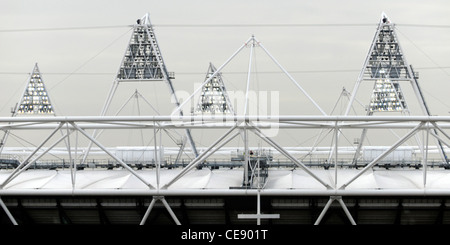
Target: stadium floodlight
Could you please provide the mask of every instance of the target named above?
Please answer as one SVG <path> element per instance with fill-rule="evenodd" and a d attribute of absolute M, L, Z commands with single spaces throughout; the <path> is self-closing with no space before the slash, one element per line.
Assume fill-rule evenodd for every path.
<path fill-rule="evenodd" d="M 430 116 L 431 113 L 426 103 L 418 81 L 418 74 L 414 71 L 412 66 L 408 64 L 396 33 L 396 26 L 387 15 L 383 12 L 371 45 L 360 74 L 353 90 L 351 97 L 344 115 L 348 115 L 351 111 L 353 102 L 356 98 L 356 94 L 360 85 L 364 81 L 375 82 L 370 103 L 366 112 L 370 116 L 377 112 L 400 112 L 406 115 L 410 114 L 403 94 L 400 88 L 400 81 L 409 82 L 417 98 L 421 109 L 424 114 Z M 359 156 L 362 145 L 366 136 L 367 129 L 364 129 L 361 135 L 354 160 L 355 164 Z M 448 162 L 447 157 L 442 144 L 440 140 L 436 140 L 443 161 Z M 435 134 L 439 133 L 434 129 Z"/>
<path fill-rule="evenodd" d="M 149 15 L 147 14 L 142 18 L 137 20 L 137 22 L 133 27 L 133 34 L 132 34 L 118 73 L 117 78 L 122 81 L 130 80 L 134 81 L 139 80 L 148 80 L 161 81 L 174 78 L 174 73 L 167 73 L 155 35 L 153 28 L 150 22 Z M 168 75 L 168 78 L 164 77 Z"/>
<path fill-rule="evenodd" d="M 54 114 L 54 110 L 49 97 L 46 89 L 41 75 L 37 63 L 36 63 L 31 74 L 27 85 L 19 103 L 16 112 L 19 114 Z"/>
<path fill-rule="evenodd" d="M 219 72 L 208 82 L 203 86 L 199 101 L 195 113 L 205 113 L 218 114 L 216 113 L 229 114 L 234 113 L 233 108 L 230 101 L 220 72 Z M 211 62 L 207 72 L 206 81 L 215 73 L 216 73 L 216 69 Z"/>
<path fill-rule="evenodd" d="M 383 112 L 402 111 L 407 109 L 406 103 L 404 99 L 403 93 L 402 93 L 398 82 L 394 82 L 389 79 L 378 79 L 375 83 L 371 100 L 369 107 L 370 112 L 374 112 L 376 111 Z"/>

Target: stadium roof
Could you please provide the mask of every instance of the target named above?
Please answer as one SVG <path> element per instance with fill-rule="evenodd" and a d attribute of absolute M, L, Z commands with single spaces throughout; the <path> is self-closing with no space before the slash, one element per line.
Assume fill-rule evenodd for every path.
<path fill-rule="evenodd" d="M 241 195 L 256 193 L 257 189 L 250 189 L 242 188 L 242 169 L 220 169 L 212 170 L 208 168 L 191 171 L 166 189 L 159 188 L 150 188 L 127 170 L 85 170 L 76 172 L 74 186 L 72 182 L 70 170 L 39 170 L 27 171 L 19 175 L 9 183 L 0 191 L 0 195 L 118 195 Z M 389 169 L 375 168 L 366 172 L 344 189 L 327 188 L 301 169 L 288 170 L 284 168 L 276 169 L 270 169 L 264 189 L 260 190 L 261 195 L 358 195 L 450 195 L 450 172 L 440 168 L 425 171 L 405 168 Z M 361 170 L 355 169 L 338 169 L 338 179 L 335 185 L 335 169 L 322 169 L 310 169 L 313 173 L 331 186 L 340 186 L 349 180 Z M 177 175 L 182 169 L 160 169 L 159 186 L 163 186 Z M 156 169 L 136 171 L 139 175 L 153 185 L 157 187 L 157 178 Z M 0 182 L 4 181 L 11 171 L 0 171 Z"/>

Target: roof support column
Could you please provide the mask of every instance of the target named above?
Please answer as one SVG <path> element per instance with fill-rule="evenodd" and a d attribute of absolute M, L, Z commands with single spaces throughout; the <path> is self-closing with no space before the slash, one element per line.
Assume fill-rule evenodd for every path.
<path fill-rule="evenodd" d="M 7 207 L 1 198 L 0 196 L 0 205 L 3 209 L 9 218 L 10 220 L 13 224 L 14 225 L 18 225 L 17 221 L 15 219 L 12 215 Z"/>
<path fill-rule="evenodd" d="M 181 225 L 180 221 L 178 219 L 173 211 L 170 207 L 170 206 L 165 199 L 164 196 L 153 196 L 153 198 L 143 218 L 140 223 L 140 225 L 144 225 L 146 222 L 150 213 L 154 206 L 157 200 L 161 201 L 171 216 L 174 221 L 177 225 Z"/>
<path fill-rule="evenodd" d="M 330 198 L 318 218 L 314 224 L 315 225 L 319 225 L 324 216 L 333 202 L 333 201 L 337 200 L 339 202 L 345 213 L 352 225 L 356 225 L 356 223 L 353 218 L 348 209 L 343 201 L 341 196 L 330 196 Z"/>

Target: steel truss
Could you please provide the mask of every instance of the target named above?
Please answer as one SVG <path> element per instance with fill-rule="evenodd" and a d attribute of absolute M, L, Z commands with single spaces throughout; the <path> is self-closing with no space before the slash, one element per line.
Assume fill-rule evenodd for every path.
<path fill-rule="evenodd" d="M 213 72 L 193 94 L 182 103 L 176 102 L 177 108 L 168 116 L 105 116 L 119 82 L 133 80 L 165 80 L 173 96 L 175 91 L 170 81 L 171 77 L 165 67 L 147 14 L 134 27 L 134 36 L 141 42 L 150 41 L 140 48 L 131 41 L 124 57 L 123 63 L 100 116 L 36 117 L 19 118 L 15 117 L 0 117 L 0 131 L 24 130 L 51 131 L 32 152 L 12 170 L 4 170 L 0 185 L 0 205 L 14 225 L 18 223 L 1 198 L 17 195 L 44 196 L 132 196 L 153 197 L 140 223 L 144 225 L 156 202 L 161 201 L 176 224 L 181 223 L 164 197 L 181 196 L 254 196 L 258 199 L 256 215 L 243 215 L 258 219 L 277 216 L 260 213 L 260 196 L 329 196 L 329 200 L 315 222 L 319 224 L 334 201 L 338 201 L 350 222 L 356 224 L 342 197 L 358 196 L 450 196 L 450 188 L 430 188 L 428 184 L 428 170 L 429 136 L 449 147 L 450 136 L 445 130 L 450 128 L 450 116 L 348 116 L 349 108 L 344 116 L 328 116 L 297 82 L 264 47 L 254 36 L 248 39 L 226 62 Z M 247 109 L 249 84 L 251 75 L 252 53 L 255 48 L 261 48 L 268 57 L 286 74 L 289 79 L 319 111 L 321 115 L 313 116 L 249 116 Z M 182 113 L 183 107 L 237 55 L 245 48 L 250 48 L 250 55 L 244 115 L 218 115 L 186 116 Z M 422 174 L 422 183 L 414 188 L 352 188 L 363 176 L 391 153 L 414 136 L 419 138 L 418 133 L 422 133 L 423 139 L 417 144 L 422 153 L 422 167 L 414 171 Z M 251 140 L 249 136 L 255 136 L 286 158 L 305 174 L 296 178 L 304 178 L 316 183 L 318 187 L 310 188 L 269 188 L 263 183 L 258 184 L 256 189 L 249 182 L 249 168 Z M 184 189 L 176 186 L 190 174 L 199 170 L 198 166 L 239 136 L 244 142 L 244 157 L 242 163 L 243 178 L 242 186 L 215 188 L 189 188 L 192 183 L 184 183 Z M 88 151 L 93 143 L 123 168 L 119 171 L 127 173 L 139 187 L 127 188 L 84 188 L 76 184 L 80 181 L 78 165 L 86 160 L 86 153 L 82 160 L 77 158 L 78 140 L 72 147 L 70 138 L 73 133 L 80 134 L 89 142 Z M 345 168 L 340 166 L 339 162 L 345 161 L 339 147 L 339 140 L 344 138 L 346 130 L 391 129 L 395 128 L 408 131 L 369 163 L 349 177 L 343 175 Z M 192 150 L 196 151 L 189 131 L 205 129 L 226 131 L 200 152 L 195 152 L 195 157 L 179 171 L 165 180 L 161 174 L 162 160 L 157 155 L 157 146 L 162 144 L 162 133 L 169 129 L 182 129 L 186 131 Z M 138 130 L 147 129 L 153 136 L 156 168 L 149 171 L 141 171 L 133 168 L 117 156 L 95 134 L 89 134 L 86 130 L 121 130 L 119 129 Z M 332 132 L 333 144 L 329 151 L 329 162 L 323 165 L 322 170 L 332 174 L 325 177 L 316 171 L 322 166 L 307 166 L 302 158 L 295 155 L 276 139 L 268 136 L 264 130 L 273 128 L 281 130 L 290 129 L 326 129 Z M 57 175 L 59 171 L 70 174 L 70 187 L 46 188 L 14 188 L 14 181 L 23 174 L 33 171 L 29 168 L 64 140 L 68 145 L 67 150 L 70 166 L 69 170 L 51 170 Z M 362 79 L 362 74 L 350 98 L 349 109 L 355 98 L 355 94 Z M 155 55 L 156 63 L 149 60 L 150 49 Z M 144 70 L 137 70 L 141 63 L 146 64 Z M 406 67 L 408 74 L 413 72 L 411 67 Z M 413 87 L 417 87 L 418 83 L 411 80 Z M 62 132 L 62 136 L 55 138 L 58 131 Z M 141 39 L 146 33 L 149 39 Z M 150 172 L 156 178 L 149 178 Z M 94 173 L 91 178 L 98 178 Z M 444 164 L 448 164 L 444 158 Z"/>
<path fill-rule="evenodd" d="M 56 117 L 46 118 L 38 117 L 18 118 L 4 117 L 0 118 L 0 130 L 51 130 L 34 151 L 13 170 L 8 172 L 8 177 L 0 183 L 0 197 L 14 195 L 71 195 L 75 196 L 88 195 L 133 195 L 154 196 L 152 204 L 158 200 L 162 202 L 176 222 L 179 223 L 165 200 L 163 196 L 186 195 L 194 195 L 198 196 L 207 195 L 284 195 L 288 196 L 305 195 L 311 196 L 320 195 L 330 196 L 330 200 L 316 222 L 318 224 L 332 202 L 336 200 L 341 204 L 350 221 L 354 222 L 343 201 L 341 196 L 389 196 L 398 195 L 421 196 L 431 195 L 450 196 L 450 189 L 427 189 L 427 162 L 429 135 L 443 141 L 446 146 L 450 146 L 450 135 L 444 130 L 450 128 L 450 117 L 446 116 L 284 116 L 272 117 L 250 116 L 201 117 L 195 116 L 127 116 L 105 117 L 92 116 L 94 117 Z M 308 175 L 323 186 L 318 189 L 268 189 L 263 186 L 259 189 L 246 188 L 228 189 L 183 189 L 173 188 L 173 184 L 182 179 L 188 172 L 195 171 L 195 167 L 201 163 L 236 137 L 244 133 L 251 132 L 292 161 Z M 264 134 L 263 129 L 268 126 L 283 129 L 317 129 L 326 128 L 334 130 L 334 138 L 345 129 L 394 128 L 410 130 L 385 151 L 343 184 L 338 184 L 341 168 L 337 165 L 340 160 L 338 142 L 335 146 L 334 165 L 327 171 L 335 171 L 335 179 L 331 181 L 315 174 L 312 167 L 306 166 L 301 160 L 294 156 L 279 143 Z M 166 182 L 161 182 L 159 167 L 156 168 L 156 184 L 151 182 L 138 171 L 132 168 L 108 150 L 103 143 L 85 131 L 89 129 L 148 129 L 153 129 L 155 139 L 161 129 L 184 128 L 192 130 L 205 128 L 212 129 L 229 129 L 195 158 L 176 175 Z M 84 189 L 77 187 L 77 163 L 69 150 L 68 154 L 70 161 L 71 189 L 23 189 L 5 188 L 34 163 L 40 159 L 62 141 L 69 138 L 74 132 L 78 132 L 102 150 L 123 167 L 123 171 L 129 172 L 139 181 L 146 185 L 147 189 Z M 422 187 L 415 189 L 348 189 L 346 188 L 390 153 L 419 132 L 423 132 L 426 136 L 422 147 L 425 151 L 422 161 L 422 167 L 423 179 Z M 0 204 L 13 223 L 17 223 L 0 198 Z M 58 131 L 65 132 L 61 137 L 55 137 Z M 433 130 L 439 131 L 443 136 L 434 135 Z M 147 214 L 152 210 L 152 206 L 148 206 Z M 79 147 L 72 145 L 70 149 Z M 48 147 L 43 150 L 44 144 Z M 146 223 L 144 218 L 141 223 Z M 248 140 L 247 136 L 242 138 Z"/>

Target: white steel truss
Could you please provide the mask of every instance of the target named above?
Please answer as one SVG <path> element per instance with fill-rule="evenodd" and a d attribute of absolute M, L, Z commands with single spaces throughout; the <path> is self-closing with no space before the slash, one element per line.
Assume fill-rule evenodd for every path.
<path fill-rule="evenodd" d="M 441 168 L 429 172 L 429 135 L 449 147 L 450 135 L 445 131 L 450 129 L 450 116 L 430 116 L 429 112 L 424 116 L 371 116 L 348 116 L 349 108 L 344 116 L 328 116 L 295 80 L 253 36 L 242 46 L 221 66 L 182 104 L 177 103 L 177 115 L 159 116 L 106 116 L 107 110 L 119 82 L 134 80 L 150 80 L 161 79 L 167 82 L 174 95 L 174 91 L 170 81 L 170 77 L 163 64 L 154 36 L 148 16 L 138 21 L 132 36 L 133 45 L 129 46 L 103 110 L 101 116 L 32 117 L 22 118 L 14 117 L 0 118 L 0 130 L 34 130 L 51 132 L 14 168 L 0 171 L 0 206 L 4 209 L 13 224 L 17 224 L 1 197 L 12 195 L 41 195 L 45 196 L 60 195 L 80 196 L 85 195 L 129 195 L 152 196 L 153 198 L 141 222 L 143 225 L 157 200 L 162 202 L 176 223 L 181 224 L 163 197 L 181 195 L 228 195 L 245 196 L 252 195 L 258 197 L 266 195 L 299 195 L 326 196 L 330 198 L 316 222 L 318 224 L 333 202 L 338 201 L 352 224 L 357 224 L 341 198 L 347 196 L 373 195 L 386 196 L 424 196 L 431 195 L 450 196 L 450 184 L 433 186 L 430 179 L 436 180 L 445 175 L 448 170 Z M 250 47 L 250 51 L 259 46 L 319 110 L 322 115 L 310 116 L 256 116 L 245 113 L 241 115 L 205 116 L 184 116 L 181 107 L 206 84 L 212 80 L 244 47 Z M 248 166 L 251 144 L 249 133 L 253 134 L 293 164 L 294 168 L 299 168 L 300 174 L 291 178 L 303 181 L 301 185 L 277 184 L 268 185 L 265 183 L 254 188 L 248 182 Z M 128 129 L 133 130 L 148 130 L 153 137 L 155 160 L 155 167 L 148 170 L 142 170 L 132 166 L 112 152 L 104 143 L 87 133 L 87 129 L 102 130 Z M 226 131 L 186 164 L 165 170 L 157 151 L 157 146 L 162 144 L 162 133 L 166 129 L 184 129 L 188 132 L 198 129 L 212 129 Z M 420 133 L 424 136 L 419 147 L 422 151 L 421 166 L 407 171 L 403 175 L 418 174 L 423 178 L 407 188 L 390 183 L 384 187 L 374 184 L 366 185 L 368 175 L 375 176 L 379 170 L 374 170 L 379 163 L 412 137 Z M 349 169 L 353 160 L 345 159 L 339 145 L 339 135 L 344 135 L 344 130 L 387 129 L 405 129 L 409 131 L 388 147 L 361 169 Z M 290 149 L 271 137 L 264 134 L 264 129 L 273 127 L 283 129 L 326 129 L 334 133 L 334 147 L 328 147 L 326 153 L 334 157 L 334 162 L 320 162 L 316 165 L 308 165 Z M 244 140 L 245 158 L 239 162 L 240 166 L 234 173 L 244 177 L 238 186 L 209 186 L 209 178 L 207 184 L 201 185 L 188 178 L 190 174 L 203 173 L 198 167 L 239 135 Z M 90 143 L 95 145 L 111 159 L 118 163 L 120 169 L 100 174 L 100 171 L 78 170 L 85 159 L 81 161 L 74 156 L 79 151 L 78 140 L 72 145 L 70 135 L 75 134 L 84 136 Z M 64 140 L 67 140 L 68 146 L 66 154 L 69 159 L 70 169 L 50 169 L 46 171 L 34 171 L 30 168 Z M 410 80 L 417 94 L 420 95 L 417 81 L 410 66 L 406 65 L 397 71 L 398 77 L 404 76 Z M 106 181 L 111 178 L 115 180 L 119 179 L 118 184 L 96 187 L 94 183 Z M 353 92 L 349 107 L 355 98 L 355 94 L 367 70 L 363 70 Z M 27 178 L 34 174 L 50 174 L 50 176 L 20 180 L 23 175 Z M 395 89 L 395 77 L 390 70 L 389 82 Z M 380 79 L 378 73 L 371 70 L 372 78 Z M 64 132 L 60 138 L 53 139 L 57 131 Z M 47 185 L 55 179 L 59 181 L 47 188 Z M 270 178 L 275 169 L 269 169 L 268 174 Z M 24 182 L 31 182 L 26 187 L 20 186 Z M 369 67 L 369 55 L 364 66 Z M 256 218 L 263 218 L 258 210 Z M 425 110 L 427 109 L 422 97 L 420 97 Z M 248 77 L 250 77 L 251 58 L 250 60 Z M 213 171 L 208 170 L 209 176 L 214 175 Z M 395 91 L 400 102 L 399 90 Z M 375 67 L 383 67 L 382 61 Z M 381 26 L 387 23 L 384 17 Z M 39 180 L 39 184 L 34 184 L 35 179 Z M 151 38 L 141 37 L 146 34 Z M 307 154 L 315 154 L 311 150 Z M 347 164 L 339 165 L 340 161 Z M 439 150 L 446 150 L 443 146 Z"/>
<path fill-rule="evenodd" d="M 426 135 L 426 140 L 430 135 L 443 141 L 448 147 L 450 139 L 450 135 L 444 130 L 450 129 L 450 117 L 445 116 L 280 116 L 276 117 L 236 116 L 225 117 L 227 123 L 222 122 L 224 118 L 188 116 L 174 118 L 170 116 L 128 116 L 102 117 L 56 117 L 0 118 L 0 129 L 19 130 L 51 130 L 51 132 L 28 157 L 12 170 L 2 171 L 3 175 L 0 187 L 0 198 L 4 196 L 25 194 L 32 195 L 122 195 L 128 194 L 154 196 L 154 201 L 161 200 L 165 206 L 164 196 L 179 195 L 329 195 L 330 199 L 323 212 L 336 200 L 340 203 L 352 223 L 354 223 L 341 197 L 355 195 L 421 195 L 437 195 L 450 196 L 450 189 L 441 187 L 437 188 L 429 187 L 430 174 L 447 169 L 428 171 L 428 140 L 424 141 L 425 154 L 422 160 L 422 167 L 414 171 L 422 174 L 422 185 L 415 188 L 403 189 L 356 187 L 353 183 L 360 181 L 383 159 L 410 138 L 420 132 Z M 256 189 L 246 187 L 233 189 L 225 188 L 190 188 L 188 184 L 182 188 L 174 183 L 182 181 L 188 174 L 198 171 L 195 167 L 223 147 L 240 133 L 237 129 L 252 132 L 294 163 L 306 174 L 302 177 L 317 181 L 319 187 L 311 189 L 296 188 L 278 189 L 272 189 L 263 184 Z M 260 130 L 269 124 L 276 125 L 282 129 L 301 129 L 326 128 L 334 130 L 335 135 L 345 129 L 373 129 L 397 127 L 410 130 L 407 133 L 362 169 L 349 175 L 345 167 L 338 166 L 338 161 L 332 166 L 328 168 L 323 164 L 323 170 L 335 174 L 332 179 L 324 178 L 323 173 L 317 172 L 321 165 L 314 167 L 308 166 L 290 153 L 288 149 L 269 137 L 265 136 Z M 126 128 L 138 130 L 145 129 L 153 129 L 155 140 L 159 130 L 178 127 L 193 129 L 207 128 L 228 129 L 226 133 L 220 137 L 196 158 L 180 170 L 174 170 L 176 174 L 169 178 L 162 178 L 161 173 L 158 169 L 144 172 L 134 169 L 115 155 L 101 142 L 86 133 L 86 129 L 121 129 Z M 70 170 L 51 170 L 61 173 L 69 171 L 71 177 L 66 180 L 71 182 L 70 187 L 50 188 L 34 188 L 28 189 L 14 188 L 15 179 L 25 174 L 32 174 L 33 170 L 28 169 L 57 145 L 75 132 L 80 133 L 120 164 L 123 172 L 128 172 L 131 178 L 144 185 L 134 188 L 92 189 L 82 187 L 76 183 L 80 181 L 80 176 L 90 170 L 77 171 L 79 163 L 72 160 Z M 62 129 L 66 130 L 65 134 L 50 143 L 51 139 Z M 341 154 L 338 146 L 336 146 L 336 160 L 343 161 L 339 158 Z M 434 129 L 442 133 L 445 139 L 433 133 Z M 156 175 L 156 184 L 154 176 L 149 179 L 149 172 Z M 73 147 L 79 147 L 74 145 L 67 153 L 69 157 Z M 315 223 L 319 224 L 323 213 Z M 147 213 L 151 211 L 150 206 Z M 160 160 L 155 163 L 160 164 Z M 166 207 L 170 211 L 170 207 Z"/>

